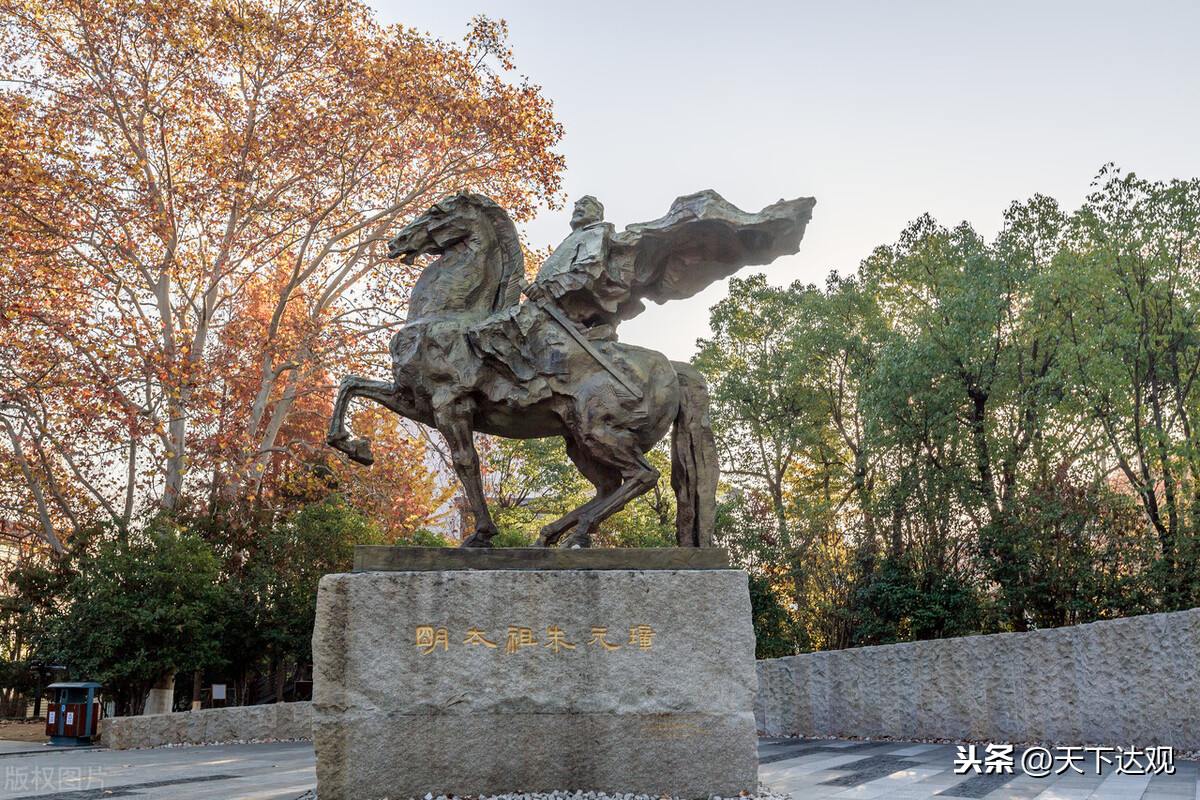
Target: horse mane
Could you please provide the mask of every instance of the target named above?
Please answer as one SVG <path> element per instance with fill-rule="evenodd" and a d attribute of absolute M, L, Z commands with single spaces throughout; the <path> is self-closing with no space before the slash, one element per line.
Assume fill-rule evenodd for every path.
<path fill-rule="evenodd" d="M 474 194 L 465 195 L 479 208 L 481 212 L 491 223 L 500 241 L 503 259 L 501 276 L 491 311 L 497 311 L 519 304 L 524 276 L 524 252 L 515 226 L 508 214 L 499 204 L 484 195 Z"/>

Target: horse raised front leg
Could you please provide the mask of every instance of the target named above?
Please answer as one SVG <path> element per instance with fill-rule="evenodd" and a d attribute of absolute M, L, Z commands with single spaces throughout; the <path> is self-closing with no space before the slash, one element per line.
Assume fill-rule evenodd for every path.
<path fill-rule="evenodd" d="M 465 404 L 456 404 L 454 408 L 445 414 L 437 414 L 438 428 L 450 448 L 454 469 L 463 486 L 475 520 L 475 532 L 462 543 L 461 547 L 492 547 L 491 540 L 498 530 L 490 515 L 483 488 L 478 455 L 473 442 L 473 431 L 469 422 L 474 410 Z"/>
<path fill-rule="evenodd" d="M 346 454 L 353 460 L 369 467 L 374 461 L 369 441 L 359 438 L 352 438 L 345 425 L 345 417 L 350 401 L 356 397 L 362 397 L 373 400 L 389 408 L 395 408 L 396 400 L 395 387 L 390 383 L 350 375 L 343 378 L 339 386 L 339 391 L 332 411 L 327 441 L 328 445 Z"/>

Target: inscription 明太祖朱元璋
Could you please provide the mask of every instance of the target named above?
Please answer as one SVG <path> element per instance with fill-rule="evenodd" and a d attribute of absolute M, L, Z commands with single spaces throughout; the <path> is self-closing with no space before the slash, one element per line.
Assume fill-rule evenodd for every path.
<path fill-rule="evenodd" d="M 590 639 L 581 645 L 582 640 L 572 641 L 559 625 L 553 624 L 546 627 L 546 641 L 541 641 L 530 627 L 511 625 L 506 629 L 505 654 L 515 654 L 528 647 L 551 648 L 556 655 L 560 650 L 575 650 L 579 647 L 597 646 L 606 651 L 620 650 L 623 646 L 645 651 L 653 648 L 653 637 L 659 634 L 649 625 L 641 624 L 628 627 L 629 639 L 625 646 L 609 640 L 609 628 L 605 626 L 591 626 L 589 630 Z M 450 637 L 448 628 L 429 625 L 417 625 L 415 629 L 415 645 L 422 649 L 423 654 L 431 654 L 440 646 L 444 652 L 449 650 Z M 498 642 L 487 638 L 488 631 L 475 627 L 470 627 L 465 631 L 466 635 L 461 641 L 461 646 L 480 646 L 499 649 Z"/>

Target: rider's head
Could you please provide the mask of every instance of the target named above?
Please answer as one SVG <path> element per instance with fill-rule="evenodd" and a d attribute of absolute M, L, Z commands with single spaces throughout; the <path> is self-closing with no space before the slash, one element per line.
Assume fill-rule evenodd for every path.
<path fill-rule="evenodd" d="M 588 195 L 578 200 L 575 204 L 570 224 L 573 230 L 603 220 L 604 211 L 603 206 L 595 197 Z"/>

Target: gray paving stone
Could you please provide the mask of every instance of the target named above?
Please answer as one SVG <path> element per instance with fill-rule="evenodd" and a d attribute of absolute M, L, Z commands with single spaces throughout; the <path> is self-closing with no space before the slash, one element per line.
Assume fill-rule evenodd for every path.
<path fill-rule="evenodd" d="M 985 797 L 997 789 L 1011 782 L 1016 776 L 1012 774 L 985 774 L 968 777 L 951 787 L 939 793 L 939 796 L 967 798 L 981 798 Z"/>
<path fill-rule="evenodd" d="M 899 771 L 919 766 L 917 762 L 900 757 L 881 755 L 866 758 L 858 762 L 846 766 L 853 770 L 847 774 L 830 780 L 826 784 L 850 787 L 857 786 L 891 774 Z"/>

